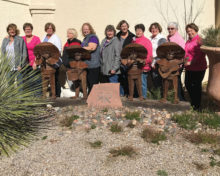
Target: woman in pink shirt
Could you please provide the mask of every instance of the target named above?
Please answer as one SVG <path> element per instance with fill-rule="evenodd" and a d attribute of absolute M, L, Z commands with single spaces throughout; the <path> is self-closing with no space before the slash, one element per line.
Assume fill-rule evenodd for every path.
<path fill-rule="evenodd" d="M 146 49 L 148 53 L 145 62 L 145 66 L 143 67 L 142 80 L 142 93 L 145 100 L 147 97 L 147 77 L 151 69 L 151 65 L 153 52 L 152 45 L 151 41 L 144 36 L 145 28 L 146 27 L 142 24 L 137 24 L 135 27 L 136 36 L 133 40 L 133 43 L 136 43 L 144 46 Z"/>
<path fill-rule="evenodd" d="M 36 69 L 35 59 L 34 52 L 34 48 L 37 44 L 41 43 L 40 40 L 40 38 L 32 34 L 33 29 L 33 25 L 30 23 L 25 23 L 23 26 L 23 31 L 24 29 L 25 36 L 23 36 L 23 38 L 26 44 L 27 48 L 29 61 L 29 65 L 34 69 Z"/>
<path fill-rule="evenodd" d="M 185 57 L 188 59 L 185 65 L 186 73 L 185 78 L 185 82 L 186 88 L 190 96 L 191 102 L 191 106 L 192 106 L 194 110 L 198 110 L 200 107 L 201 99 L 202 85 L 202 81 L 204 77 L 205 71 L 207 67 L 206 58 L 205 60 L 205 55 L 200 49 L 201 43 L 201 39 L 198 34 L 199 29 L 198 26 L 193 23 L 186 25 L 186 31 L 188 35 L 189 38 L 185 46 L 185 53 L 186 51 Z"/>
<path fill-rule="evenodd" d="M 178 29 L 178 24 L 175 22 L 170 22 L 169 24 L 168 22 L 168 26 L 167 28 L 169 35 L 168 33 L 167 40 L 169 42 L 173 42 L 177 44 L 183 48 L 184 50 L 185 48 L 185 41 L 181 35 L 179 34 Z M 181 76 L 181 72 L 182 74 L 183 66 L 180 70 L 180 75 L 178 77 L 178 96 L 180 101 L 185 101 L 184 95 L 184 91 L 182 87 Z"/>
<path fill-rule="evenodd" d="M 23 31 L 24 29 L 25 36 L 22 37 L 24 40 L 27 47 L 28 56 L 29 66 L 27 69 L 27 73 L 29 73 L 33 75 L 32 78 L 33 76 L 37 76 L 40 78 L 34 81 L 35 82 L 30 82 L 30 87 L 32 87 L 32 89 L 37 90 L 36 95 L 40 95 L 41 93 L 41 87 L 40 70 L 38 69 L 36 69 L 35 59 L 34 52 L 34 48 L 37 44 L 41 43 L 40 40 L 40 38 L 32 34 L 33 29 L 33 25 L 30 23 L 25 23 L 23 26 Z M 32 70 L 35 70 L 35 73 L 31 73 Z"/>

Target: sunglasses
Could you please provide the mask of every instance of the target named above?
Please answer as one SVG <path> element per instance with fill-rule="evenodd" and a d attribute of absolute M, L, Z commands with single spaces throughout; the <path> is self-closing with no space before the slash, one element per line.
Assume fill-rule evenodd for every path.
<path fill-rule="evenodd" d="M 176 28 L 167 28 L 167 30 L 174 30 Z"/>

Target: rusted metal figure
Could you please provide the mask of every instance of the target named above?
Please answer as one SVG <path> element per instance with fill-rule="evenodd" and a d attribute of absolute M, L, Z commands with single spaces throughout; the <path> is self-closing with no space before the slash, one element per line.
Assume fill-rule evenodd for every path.
<path fill-rule="evenodd" d="M 52 98 L 56 99 L 55 80 L 55 74 L 56 70 L 53 67 L 53 65 L 57 63 L 59 59 L 60 55 L 59 51 L 56 46 L 48 42 L 43 42 L 45 43 L 41 43 L 35 46 L 34 50 L 34 54 L 36 58 L 35 64 L 40 66 L 41 70 L 42 81 L 43 97 L 46 98 L 46 93 L 49 85 L 50 83 Z"/>
<path fill-rule="evenodd" d="M 185 55 L 185 51 L 178 45 L 175 43 L 171 42 L 167 42 L 159 46 L 157 50 L 157 56 L 161 59 L 157 60 L 157 63 L 159 66 L 158 70 L 163 80 L 163 98 L 159 101 L 164 102 L 168 101 L 167 100 L 167 96 L 169 87 L 169 82 L 172 81 L 175 94 L 174 98 L 174 102 L 175 104 L 179 103 L 178 92 L 178 76 L 180 73 L 179 69 L 180 71 L 181 65 L 186 61 L 183 59 Z"/>
<path fill-rule="evenodd" d="M 85 49 L 80 46 L 76 45 L 74 45 L 67 48 L 67 52 L 69 56 L 71 59 L 69 62 L 70 68 L 67 68 L 67 76 L 68 80 L 73 81 L 73 82 L 75 89 L 75 96 L 72 98 L 78 98 L 79 96 L 80 88 L 82 88 L 83 94 L 83 98 L 87 98 L 87 73 L 86 69 L 88 66 L 85 62 L 86 59 L 90 59 L 91 57 L 91 56 L 88 50 Z"/>
<path fill-rule="evenodd" d="M 136 84 L 137 90 L 139 95 L 139 99 L 142 100 L 143 100 L 142 91 L 142 81 L 141 79 L 142 69 L 145 64 L 145 60 L 147 55 L 147 51 L 142 45 L 133 43 L 128 45 L 122 50 L 121 55 L 121 63 L 126 66 L 128 67 L 128 77 L 129 91 L 129 95 L 128 99 L 132 101 L 133 100 L 134 88 L 134 84 Z"/>

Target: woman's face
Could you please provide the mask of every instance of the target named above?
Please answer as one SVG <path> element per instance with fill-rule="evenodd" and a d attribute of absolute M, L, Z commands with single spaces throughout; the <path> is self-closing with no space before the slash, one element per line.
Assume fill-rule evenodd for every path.
<path fill-rule="evenodd" d="M 48 26 L 50 27 L 46 30 L 47 34 L 48 35 L 52 35 L 54 32 L 53 28 L 51 27 L 53 26 Z"/>
<path fill-rule="evenodd" d="M 108 39 L 112 39 L 114 36 L 114 31 L 112 30 L 108 30 L 106 33 Z"/>
<path fill-rule="evenodd" d="M 139 28 L 135 30 L 136 34 L 136 35 L 138 38 L 142 36 L 144 33 L 142 29 Z"/>
<path fill-rule="evenodd" d="M 88 25 L 84 25 L 82 28 L 82 32 L 84 36 L 85 36 L 91 33 L 90 29 Z"/>
<path fill-rule="evenodd" d="M 74 38 L 74 35 L 72 31 L 68 30 L 67 31 L 67 38 L 71 40 L 72 39 Z"/>
<path fill-rule="evenodd" d="M 159 33 L 159 29 L 153 25 L 151 28 L 152 37 L 153 36 L 157 36 Z"/>
<path fill-rule="evenodd" d="M 128 31 L 128 25 L 125 23 L 123 23 L 120 27 L 121 32 L 123 33 L 127 33 Z"/>
<path fill-rule="evenodd" d="M 27 28 L 26 26 L 24 30 L 25 36 L 32 36 L 32 31 L 31 27 L 27 26 Z"/>
<path fill-rule="evenodd" d="M 189 39 L 191 39 L 197 35 L 197 33 L 194 29 L 190 28 L 187 28 L 186 32 L 187 32 Z"/>
<path fill-rule="evenodd" d="M 10 38 L 11 37 L 15 37 L 16 35 L 15 29 L 13 28 L 9 28 L 8 33 Z"/>
<path fill-rule="evenodd" d="M 172 36 L 176 33 L 177 29 L 173 26 L 169 26 L 167 29 L 170 37 L 171 36 Z"/>

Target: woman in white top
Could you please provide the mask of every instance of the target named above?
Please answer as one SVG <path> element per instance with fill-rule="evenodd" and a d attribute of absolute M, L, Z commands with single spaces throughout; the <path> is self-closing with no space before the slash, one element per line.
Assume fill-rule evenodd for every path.
<path fill-rule="evenodd" d="M 45 32 L 47 33 L 42 42 L 49 42 L 56 46 L 60 52 L 61 54 L 62 48 L 62 44 L 60 39 L 55 33 L 56 29 L 54 24 L 52 23 L 46 23 L 45 26 Z M 62 62 L 61 57 L 58 62 L 52 66 L 56 69 L 55 76 L 55 83 L 56 93 L 56 97 L 60 97 L 61 91 L 61 86 L 59 82 L 59 67 L 61 66 Z"/>
<path fill-rule="evenodd" d="M 154 59 L 151 65 L 153 69 L 152 68 L 151 74 L 154 88 L 156 88 L 162 90 L 162 84 L 162 79 L 159 73 L 158 72 L 158 68 L 156 62 L 159 58 L 157 58 L 156 49 L 157 51 L 158 46 L 166 42 L 166 38 L 161 34 L 162 30 L 162 28 L 159 23 L 155 22 L 156 23 L 152 23 L 149 28 L 149 32 L 153 33 L 152 34 L 150 38 L 151 44 L 152 42 L 153 52 L 153 57 Z M 162 93 L 162 91 L 161 90 L 161 95 Z"/>

